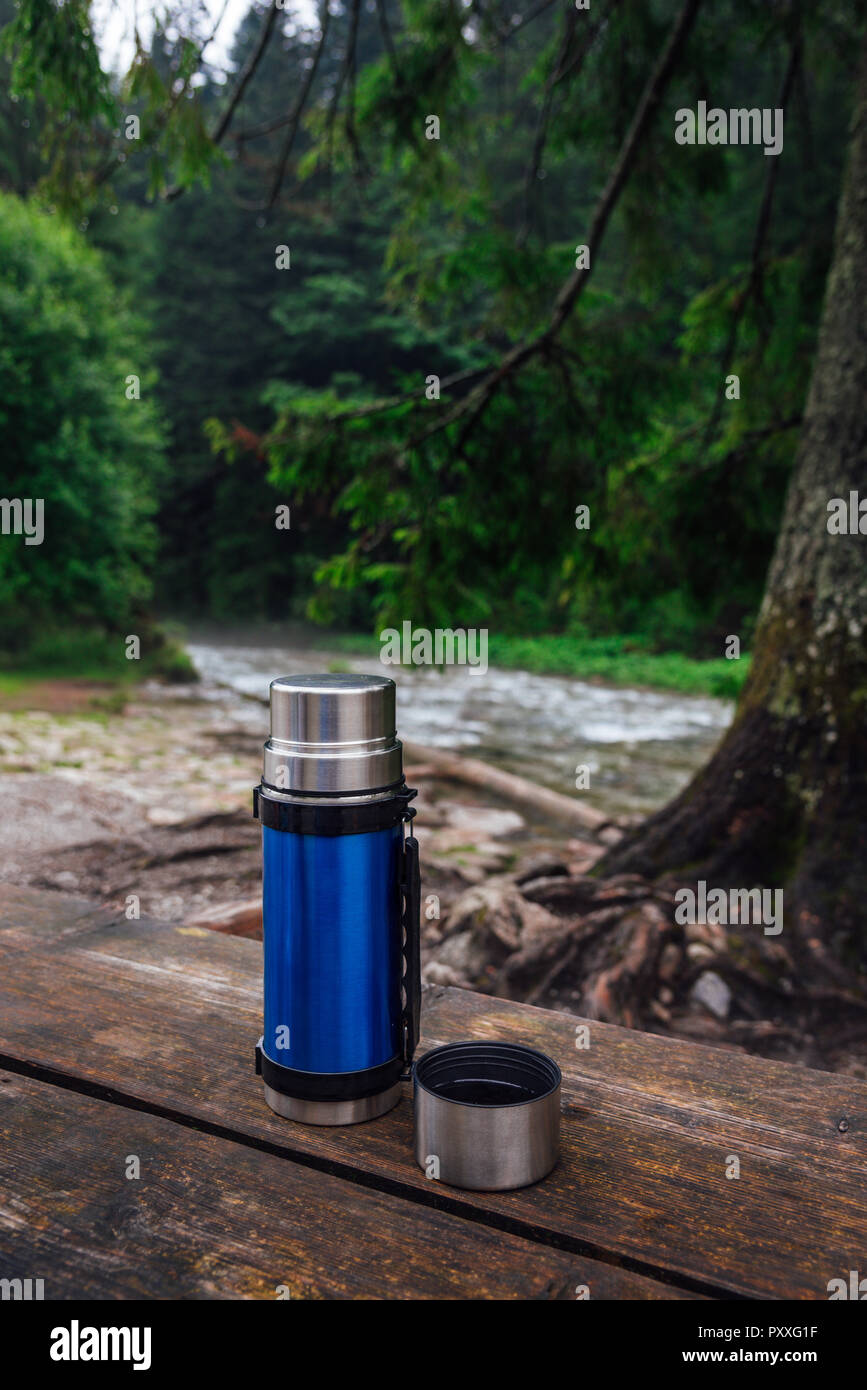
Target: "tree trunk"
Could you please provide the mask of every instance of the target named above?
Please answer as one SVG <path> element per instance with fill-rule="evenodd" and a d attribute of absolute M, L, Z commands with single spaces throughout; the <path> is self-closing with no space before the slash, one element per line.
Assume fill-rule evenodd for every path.
<path fill-rule="evenodd" d="M 848 165 L 842 186 L 831 267 L 801 437 L 755 637 L 753 665 L 732 726 L 713 757 L 681 795 L 614 847 L 596 869 L 599 874 L 635 871 L 648 876 L 675 875 L 686 884 L 704 878 L 710 887 L 783 887 L 785 939 L 812 979 L 854 968 L 867 945 L 867 535 L 829 532 L 829 502 L 858 493 L 864 509 L 861 525 L 867 531 L 867 51 L 865 47 L 857 83 Z"/>

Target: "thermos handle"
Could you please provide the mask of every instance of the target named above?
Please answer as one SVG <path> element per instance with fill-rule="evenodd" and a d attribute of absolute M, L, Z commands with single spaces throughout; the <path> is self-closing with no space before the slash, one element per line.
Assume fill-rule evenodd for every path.
<path fill-rule="evenodd" d="M 420 1034 L 421 982 L 420 955 L 420 929 L 421 889 L 418 840 L 409 835 L 405 840 L 402 866 L 401 887 L 403 902 L 402 924 L 404 935 L 404 973 L 402 979 L 405 1002 L 402 1018 L 403 1058 L 407 1068 L 411 1063 Z"/>

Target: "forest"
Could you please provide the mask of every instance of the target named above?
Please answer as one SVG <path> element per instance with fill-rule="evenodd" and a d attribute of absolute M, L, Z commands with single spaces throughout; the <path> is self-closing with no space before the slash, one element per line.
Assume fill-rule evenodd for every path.
<path fill-rule="evenodd" d="M 183 678 L 190 668 L 165 623 L 307 623 L 369 641 L 406 622 L 489 632 L 495 664 L 739 697 L 733 723 L 711 758 L 673 799 L 613 843 L 595 872 L 785 886 L 793 968 L 844 992 L 861 988 L 864 925 L 866 516 L 864 303 L 867 284 L 867 65 L 861 0 L 576 0 L 400 0 L 253 4 L 228 40 L 210 6 L 191 3 L 146 15 L 112 55 L 86 0 L 0 0 L 0 406 L 3 494 L 45 501 L 45 545 L 7 544 L 15 513 L 7 510 L 0 559 L 0 634 L 5 672 L 61 665 L 72 674 L 123 665 L 126 635 L 142 634 L 152 669 Z"/>
<path fill-rule="evenodd" d="M 504 6 L 413 5 L 390 16 L 384 3 L 332 8 L 324 41 L 311 15 L 251 6 L 220 69 L 208 65 L 206 10 L 159 26 L 126 73 L 103 72 L 91 38 L 59 56 L 87 21 L 86 6 L 4 1 L 3 228 L 6 324 L 15 335 L 43 276 L 63 318 L 82 316 L 101 340 L 79 341 L 81 369 L 101 361 L 103 403 L 80 391 L 74 361 L 57 362 L 64 322 L 45 328 L 48 344 L 21 344 L 22 362 L 39 351 L 44 379 L 27 373 L 32 397 L 8 404 L 17 363 L 9 363 L 3 404 L 13 453 L 6 453 L 4 487 L 11 492 L 43 440 L 59 458 L 40 411 L 64 385 L 76 397 L 95 468 L 74 450 L 82 486 L 63 486 L 53 514 L 70 547 L 3 621 L 28 631 L 35 614 L 120 629 L 142 605 L 227 619 L 303 617 L 368 631 L 389 618 L 488 624 L 495 632 L 633 635 L 649 648 L 718 657 L 730 632 L 748 647 L 797 442 L 829 259 L 851 96 L 854 5 L 705 4 L 665 98 L 667 110 L 644 135 L 592 266 L 580 309 L 476 412 L 474 389 L 490 363 L 538 331 L 590 235 L 589 216 L 672 19 L 672 5 L 621 2 L 585 12 L 549 3 L 517 17 Z M 785 155 L 734 146 L 678 147 L 672 112 L 717 87 L 731 104 L 784 111 Z M 291 545 L 274 523 L 279 505 L 290 507 Z M 34 76 L 58 44 L 53 81 Z M 114 574 L 83 587 L 81 569 Z M 292 90 L 291 73 L 310 74 L 309 89 Z M 4 596 L 17 593 L 18 576 L 4 573 Z M 107 508 L 96 475 L 115 493 Z M 41 491 L 59 488 L 47 469 Z"/>

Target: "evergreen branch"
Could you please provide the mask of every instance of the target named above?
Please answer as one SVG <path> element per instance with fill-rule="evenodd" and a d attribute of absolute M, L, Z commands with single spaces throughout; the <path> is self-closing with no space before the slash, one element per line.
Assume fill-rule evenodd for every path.
<path fill-rule="evenodd" d="M 271 209 L 275 204 L 284 180 L 287 166 L 297 133 L 301 117 L 318 70 L 325 47 L 330 21 L 330 13 L 329 0 L 323 0 L 320 19 L 320 35 L 311 63 L 308 69 L 289 119 L 289 128 L 282 147 L 276 168 L 266 208 Z"/>
<path fill-rule="evenodd" d="M 777 157 L 769 159 L 758 216 L 753 239 L 748 280 L 735 302 L 726 342 L 720 362 L 720 374 L 723 379 L 727 377 L 734 360 L 741 322 L 751 299 L 762 304 L 765 251 L 770 226 L 779 162 Z M 793 85 L 801 64 L 802 44 L 800 29 L 798 29 L 793 40 L 778 102 L 779 108 L 785 113 L 791 94 Z M 709 447 L 720 421 L 723 397 L 719 395 L 708 423 L 704 438 L 704 448 Z"/>
<path fill-rule="evenodd" d="M 271 0 L 271 4 L 263 22 L 257 42 L 238 76 L 232 95 L 212 136 L 213 144 L 219 145 L 227 131 L 237 108 L 269 45 L 278 11 L 278 0 Z"/>
<path fill-rule="evenodd" d="M 577 22 L 578 12 L 574 8 L 564 13 L 562 38 L 546 81 L 536 127 L 530 159 L 524 180 L 524 203 L 522 224 L 516 241 L 519 247 L 524 245 L 529 235 L 532 216 L 533 191 L 537 180 L 546 142 L 551 111 L 558 75 L 565 62 L 570 49 Z"/>
<path fill-rule="evenodd" d="M 685 0 L 658 61 L 646 84 L 614 165 L 594 211 L 588 236 L 589 264 L 572 272 L 555 299 L 547 326 L 537 335 L 516 344 L 504 354 L 499 364 L 477 388 L 448 411 L 415 441 L 416 447 L 466 415 L 470 417 L 461 435 L 462 445 L 505 379 L 520 369 L 549 346 L 558 335 L 574 309 L 590 276 L 610 218 L 631 172 L 641 144 L 650 126 L 664 92 L 673 74 L 698 13 L 702 0 Z"/>

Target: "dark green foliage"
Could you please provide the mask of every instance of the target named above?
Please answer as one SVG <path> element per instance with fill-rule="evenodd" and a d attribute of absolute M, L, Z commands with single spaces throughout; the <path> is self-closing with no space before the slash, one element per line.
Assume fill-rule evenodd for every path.
<path fill-rule="evenodd" d="M 805 36 L 811 61 L 790 104 L 774 194 L 779 211 L 753 261 L 755 231 L 771 161 L 755 148 L 683 149 L 673 144 L 672 111 L 711 89 L 717 101 L 774 107 L 790 54 L 791 28 L 769 19 L 765 6 L 717 7 L 690 43 L 690 63 L 648 136 L 579 311 L 553 346 L 508 380 L 477 420 L 472 411 L 447 424 L 449 406 L 425 402 L 422 385 L 429 371 L 447 377 L 451 364 L 434 354 L 394 388 L 414 391 L 415 404 L 366 415 L 381 392 L 367 372 L 344 407 L 336 395 L 287 383 L 268 392 L 279 418 L 266 444 L 274 478 L 300 500 L 330 497 L 332 514 L 346 514 L 350 541 L 321 568 L 313 613 L 335 618 L 335 593 L 368 592 L 376 622 L 411 614 L 416 621 L 487 623 L 502 631 L 550 629 L 636 632 L 662 646 L 717 652 L 727 631 L 747 633 L 760 596 L 790 467 L 810 364 L 844 145 L 848 71 L 818 25 Z M 457 39 L 423 105 L 444 121 L 441 142 L 424 142 L 418 101 L 387 90 L 387 58 L 367 67 L 359 84 L 358 136 L 363 148 L 384 148 L 399 191 L 387 256 L 387 295 L 466 353 L 466 363 L 497 362 L 506 346 L 543 328 L 650 68 L 666 36 L 674 6 L 622 3 L 586 55 L 578 86 L 557 92 L 527 227 L 524 213 L 527 152 L 541 85 L 560 46 L 560 16 L 498 51 L 496 61 Z M 428 38 L 424 11 L 413 10 L 398 66 L 408 73 Z M 573 512 L 580 503 L 590 506 L 591 530 L 575 532 Z M 725 377 L 741 376 L 741 400 L 724 401 Z M 806 145 L 827 151 L 821 171 Z M 293 282 L 293 314 L 304 311 Z"/>
<path fill-rule="evenodd" d="M 162 436 L 151 400 L 155 385 L 139 323 L 118 297 L 98 254 L 70 227 L 11 196 L 0 193 L 0 436 L 3 440 L 0 491 L 5 498 L 44 499 L 44 541 L 27 547 L 21 535 L 0 536 L 0 609 L 4 646 L 26 646 L 38 632 L 68 623 L 97 624 L 122 633 L 150 598 L 156 538 L 152 523 L 154 478 L 162 459 Z M 140 377 L 141 399 L 126 399 L 126 377 Z"/>
<path fill-rule="evenodd" d="M 90 24 L 89 8 L 85 0 L 16 0 L 15 11 L 2 35 L 2 50 L 13 57 L 10 88 L 15 97 L 41 97 L 49 108 L 86 121 L 100 116 L 111 119 L 115 110 Z"/>
<path fill-rule="evenodd" d="M 864 14 L 856 0 L 821 7 L 734 0 L 704 6 L 595 257 L 589 286 L 563 327 L 475 408 L 484 368 L 543 332 L 679 6 L 676 0 L 614 0 L 585 12 L 552 5 L 515 30 L 510 3 L 465 7 L 454 0 L 396 0 L 359 10 L 354 58 L 352 9 L 334 9 L 321 53 L 317 22 L 283 12 L 218 150 L 213 143 L 236 76 L 258 45 L 267 9 L 254 5 L 238 32 L 228 81 L 218 82 L 201 53 L 206 32 L 164 22 L 116 92 L 115 132 L 107 137 L 105 94 L 85 48 L 81 102 L 91 104 L 92 143 L 75 117 L 76 159 L 26 169 L 11 118 L 0 126 L 0 168 L 19 192 L 30 180 L 70 207 L 87 203 L 90 233 L 149 318 L 173 465 L 159 484 L 157 594 L 161 606 L 218 616 L 301 616 L 368 628 L 387 619 L 488 624 L 497 632 L 628 633 L 651 645 L 718 655 L 727 632 L 749 635 L 777 526 L 812 357 L 846 137 L 852 58 Z M 783 152 L 776 160 L 755 147 L 676 146 L 673 112 L 698 101 L 775 108 L 794 53 Z M 33 92 L 33 15 L 53 33 L 83 12 L 29 0 L 6 34 L 21 93 Z M 40 94 L 54 128 L 68 74 L 61 66 Z M 124 114 L 141 114 L 141 141 L 116 139 Z M 292 115 L 308 73 L 316 71 L 304 111 Z M 153 206 L 147 197 L 185 186 L 184 196 Z M 740 376 L 740 400 L 725 400 L 725 378 Z M 590 507 L 590 530 L 575 530 L 576 506 Z M 291 270 L 275 268 L 277 246 L 291 247 Z M 291 508 L 291 531 L 273 525 L 279 505 Z M 427 399 L 426 380 L 441 378 L 441 399 Z M 430 115 L 440 118 L 440 140 L 425 138 Z"/>

